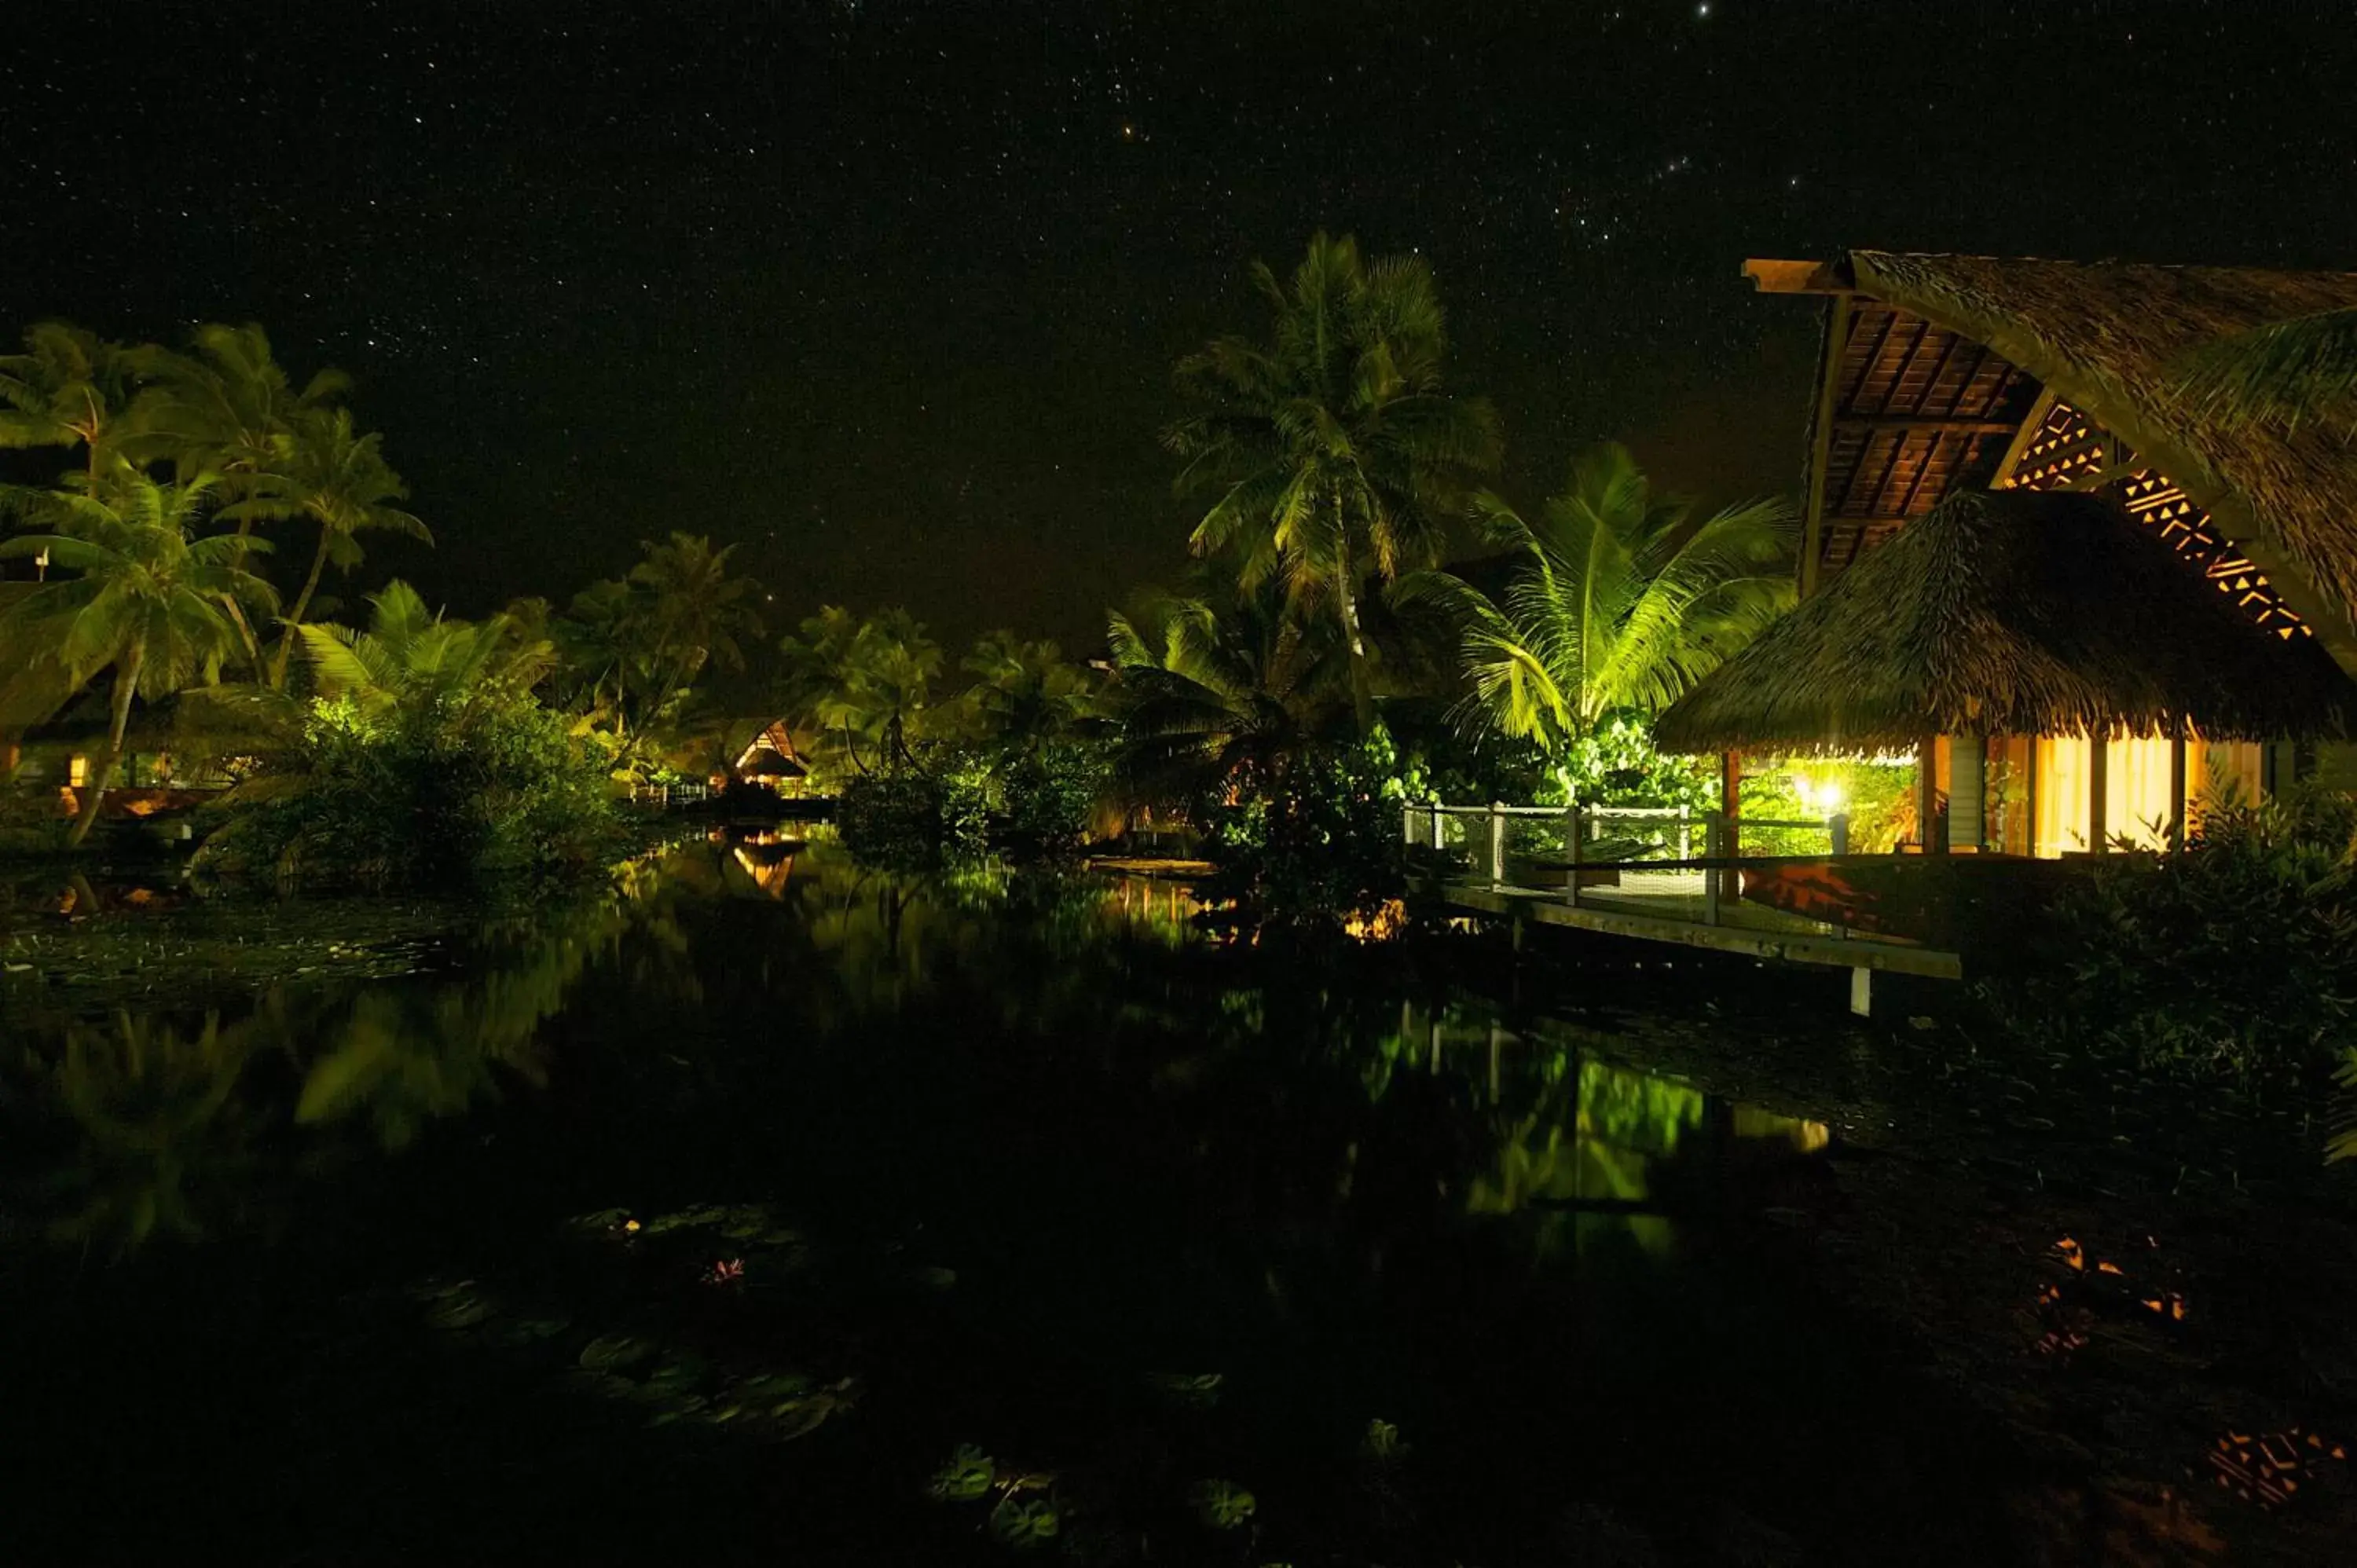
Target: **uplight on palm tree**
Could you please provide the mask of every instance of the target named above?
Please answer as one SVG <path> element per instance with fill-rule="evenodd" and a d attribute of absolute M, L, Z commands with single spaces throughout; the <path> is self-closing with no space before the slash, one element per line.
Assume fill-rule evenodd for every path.
<path fill-rule="evenodd" d="M 1577 458 L 1565 491 L 1548 499 L 1534 521 L 1526 521 L 1494 494 L 1480 497 L 1476 511 L 1490 539 L 1521 553 L 1511 580 L 1496 600 L 1448 573 L 1426 573 L 1403 582 L 1397 596 L 1448 604 L 1462 617 L 1468 719 L 1497 733 L 1554 748 L 1590 732 L 1603 716 L 1619 710 L 1657 711 L 1729 655 L 1793 602 L 1794 511 L 1781 500 L 1753 501 L 1695 521 L 1690 501 L 1656 496 L 1626 447 L 1605 443 Z"/>
<path fill-rule="evenodd" d="M 1164 444 L 1183 460 L 1179 491 L 1212 497 L 1190 540 L 1198 554 L 1233 553 L 1240 583 L 1247 591 L 1272 578 L 1282 580 L 1297 608 L 1321 605 L 1340 625 L 1349 653 L 1354 708 L 1362 732 L 1372 726 L 1372 692 L 1359 601 L 1370 579 L 1387 581 L 1437 560 L 1465 490 L 1499 461 L 1498 424 L 1487 403 L 1456 396 L 1444 383 L 1445 319 L 1429 271 L 1418 258 L 1362 260 L 1354 239 L 1317 234 L 1288 285 L 1260 263 L 1253 274 L 1274 316 L 1265 341 L 1223 337 L 1179 363 L 1178 382 L 1200 409 L 1165 430 Z"/>

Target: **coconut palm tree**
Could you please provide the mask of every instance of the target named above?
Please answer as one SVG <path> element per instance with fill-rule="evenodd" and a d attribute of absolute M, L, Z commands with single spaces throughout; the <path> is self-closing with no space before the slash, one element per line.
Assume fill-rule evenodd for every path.
<path fill-rule="evenodd" d="M 555 657 L 547 641 L 520 635 L 517 624 L 504 613 L 471 623 L 429 610 L 414 588 L 397 578 L 369 600 L 372 615 L 365 630 L 331 624 L 301 624 L 295 627 L 323 696 L 350 699 L 365 711 L 384 714 L 401 710 L 459 721 L 475 705 L 528 690 L 547 675 Z"/>
<path fill-rule="evenodd" d="M 1264 781 L 1308 740 L 1347 723 L 1351 708 L 1351 662 L 1340 628 L 1329 618 L 1308 623 L 1287 614 L 1282 586 L 1267 582 L 1249 595 L 1229 587 L 1151 599 L 1135 617 L 1116 612 L 1108 617 L 1108 645 L 1114 671 L 1106 705 L 1122 725 L 1117 772 L 1130 798 L 1140 802 L 1182 802 Z"/>
<path fill-rule="evenodd" d="M 863 619 L 842 607 L 825 607 L 782 642 L 789 714 L 843 745 L 847 758 L 863 773 L 871 770 L 860 749 L 864 741 L 878 767 L 888 772 L 915 760 L 909 742 L 927 714 L 931 684 L 943 670 L 943 653 L 923 627 L 903 609 L 889 609 Z"/>
<path fill-rule="evenodd" d="M 252 498 L 225 510 L 243 525 L 254 519 L 309 519 L 318 531 L 308 575 L 284 618 L 287 628 L 268 672 L 268 684 L 283 689 L 296 638 L 329 560 L 347 570 L 362 557 L 357 535 L 367 531 L 394 532 L 432 543 L 432 533 L 420 520 L 391 504 L 407 497 L 400 478 L 382 458 L 381 434 L 357 435 L 349 410 L 313 410 L 298 416 L 281 443 L 274 467 L 254 476 Z"/>
<path fill-rule="evenodd" d="M 1265 342 L 1225 336 L 1178 364 L 1178 383 L 1201 408 L 1164 430 L 1164 445 L 1183 460 L 1178 490 L 1212 498 L 1190 541 L 1198 554 L 1232 553 L 1240 584 L 1247 592 L 1271 577 L 1284 582 L 1297 608 L 1326 605 L 1341 628 L 1348 650 L 1354 708 L 1362 732 L 1372 726 L 1372 692 L 1359 602 L 1370 577 L 1386 581 L 1438 559 L 1449 519 L 1476 476 L 1495 467 L 1501 448 L 1496 419 L 1488 403 L 1454 395 L 1442 379 L 1446 345 L 1443 312 L 1428 270 L 1419 259 L 1394 257 L 1363 263 L 1355 241 L 1318 234 L 1287 285 L 1263 263 L 1252 274 L 1274 317 Z"/>
<path fill-rule="evenodd" d="M 729 564 L 737 545 L 714 549 L 710 538 L 673 531 L 664 542 L 642 541 L 643 559 L 631 569 L 628 581 L 643 604 L 638 615 L 645 661 L 659 683 L 654 696 L 658 705 L 685 689 L 707 665 L 740 671 L 746 665 L 741 641 L 761 637 L 764 624 L 758 607 L 765 594 L 759 582 L 734 571 Z"/>
<path fill-rule="evenodd" d="M 276 597 L 266 583 L 237 567 L 238 542 L 227 535 L 191 539 L 213 498 L 215 477 L 201 474 L 186 484 L 159 483 L 121 465 L 96 493 L 15 489 L 5 499 L 45 532 L 0 542 L 0 557 L 47 554 L 53 566 L 77 575 L 48 581 L 8 608 L 9 632 L 45 641 L 68 676 L 65 687 L 77 693 L 102 671 L 113 671 L 109 738 L 70 837 L 77 845 L 86 837 L 122 755 L 134 696 L 156 701 L 202 678 L 210 682 L 239 639 L 225 604 L 274 607 Z"/>
<path fill-rule="evenodd" d="M 196 327 L 185 354 L 155 348 L 135 350 L 135 362 L 160 394 L 142 434 L 169 446 L 167 454 L 188 467 L 220 474 L 224 496 L 232 503 L 252 499 L 262 477 L 277 469 L 300 425 L 332 408 L 350 390 L 350 377 L 336 369 L 322 370 L 297 391 L 260 326 L 210 323 Z M 251 518 L 242 521 L 241 532 L 250 531 Z"/>
<path fill-rule="evenodd" d="M 137 399 L 137 353 L 62 322 L 34 325 L 24 336 L 24 353 L 0 357 L 0 448 L 81 446 L 87 456 L 82 487 L 94 493 L 124 437 L 136 425 L 132 413 Z"/>
<path fill-rule="evenodd" d="M 1615 710 L 1657 711 L 1787 608 L 1793 598 L 1794 511 L 1782 500 L 1749 501 L 1695 523 L 1689 500 L 1657 497 L 1626 447 L 1608 442 L 1576 458 L 1566 490 L 1547 500 L 1534 524 L 1491 493 L 1479 498 L 1475 510 L 1490 540 L 1521 552 L 1520 563 L 1498 602 L 1448 573 L 1424 573 L 1402 581 L 1395 598 L 1437 601 L 1456 609 L 1463 624 L 1462 663 L 1469 686 L 1465 719 L 1511 737 L 1528 738 L 1551 749 L 1589 732 L 1600 718 Z"/>
<path fill-rule="evenodd" d="M 2266 420 L 2294 428 L 2320 418 L 2332 419 L 2357 430 L 2357 309 L 2341 309 L 2278 322 L 2213 343 L 2190 358 L 2179 394 L 2193 408 L 2229 428 Z"/>
<path fill-rule="evenodd" d="M 1026 751 L 1070 732 L 1089 715 L 1094 694 L 1087 671 L 1064 659 L 1056 642 L 1025 640 L 1009 629 L 985 633 L 963 663 L 977 679 L 967 693 L 984 731 L 998 745 Z"/>

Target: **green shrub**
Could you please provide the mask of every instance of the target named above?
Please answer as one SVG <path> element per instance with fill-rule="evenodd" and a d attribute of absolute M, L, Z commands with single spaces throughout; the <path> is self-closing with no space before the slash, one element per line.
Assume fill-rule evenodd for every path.
<path fill-rule="evenodd" d="M 2344 1056 L 2357 1007 L 2357 800 L 2301 790 L 2260 805 L 2228 802 L 2201 815 L 2182 855 L 2121 854 L 2097 863 L 2054 900 L 2036 947 L 2044 956 L 2023 972 L 1986 983 L 1981 989 L 2012 1035 L 2060 1054 L 2124 1058 L 2149 1072 L 2203 1079 L 2228 1079 L 2246 1087 L 2291 1084 L 2311 1087 Z"/>
<path fill-rule="evenodd" d="M 1200 804 L 1194 815 L 1204 827 L 1219 870 L 1199 890 L 1223 912 L 1218 918 L 1240 932 L 1275 931 L 1297 935 L 1335 934 L 1356 922 L 1372 922 L 1406 890 L 1402 847 L 1402 803 L 1426 792 L 1420 770 L 1403 762 L 1387 734 L 1380 731 L 1364 741 L 1306 747 L 1281 761 L 1254 793 Z"/>
<path fill-rule="evenodd" d="M 293 754 L 272 772 L 234 792 L 221 809 L 228 820 L 207 842 L 199 858 L 210 869 L 228 875 L 270 875 L 307 884 L 382 886 L 447 886 L 507 874 L 563 875 L 588 869 L 608 859 L 626 835 L 623 818 L 599 759 L 569 732 L 566 722 L 524 693 L 485 701 L 479 693 L 461 714 L 436 703 L 371 715 L 346 698 L 313 702 Z"/>

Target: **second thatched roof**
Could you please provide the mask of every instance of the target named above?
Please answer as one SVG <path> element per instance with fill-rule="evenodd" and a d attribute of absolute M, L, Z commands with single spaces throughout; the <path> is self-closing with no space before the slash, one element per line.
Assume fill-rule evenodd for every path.
<path fill-rule="evenodd" d="M 2116 505 L 2084 494 L 2013 491 L 1960 493 L 1917 520 L 1777 623 L 1659 716 L 1656 737 L 1664 749 L 1684 752 L 1756 750 L 1850 752 L 1910 747 L 1929 734 L 2091 735 L 2266 739 L 2347 734 L 2357 690 L 2310 639 L 2283 639 L 2260 630 Z"/>

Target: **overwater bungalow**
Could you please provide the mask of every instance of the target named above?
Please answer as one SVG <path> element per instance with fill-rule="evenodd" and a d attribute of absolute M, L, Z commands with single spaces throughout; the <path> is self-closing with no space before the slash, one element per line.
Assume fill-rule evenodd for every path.
<path fill-rule="evenodd" d="M 2357 789 L 2357 747 L 2349 744 L 2357 676 L 2357 448 L 2325 426 L 2223 425 L 2175 393 L 2189 353 L 2265 323 L 2357 305 L 2357 274 L 1853 252 L 1832 263 L 1752 260 L 1745 268 L 1762 292 L 1820 298 L 1826 326 L 1808 435 L 1798 609 L 1664 713 L 1657 734 L 1666 747 L 1735 755 L 1916 751 L 1921 758 L 1920 846 L 2055 856 L 2116 842 L 2165 843 L 2219 789 L 2257 794 L 2303 777 Z"/>

